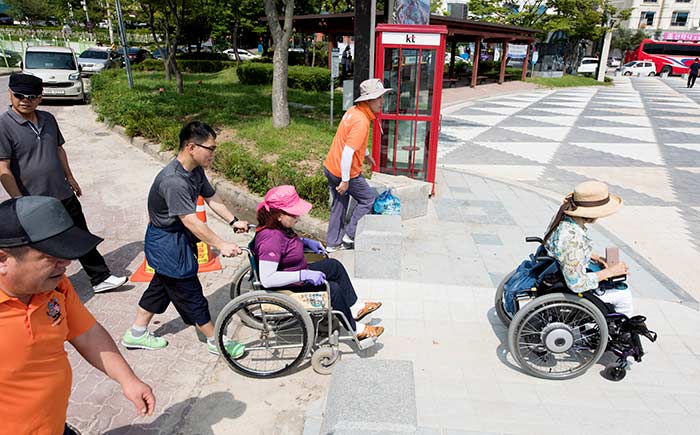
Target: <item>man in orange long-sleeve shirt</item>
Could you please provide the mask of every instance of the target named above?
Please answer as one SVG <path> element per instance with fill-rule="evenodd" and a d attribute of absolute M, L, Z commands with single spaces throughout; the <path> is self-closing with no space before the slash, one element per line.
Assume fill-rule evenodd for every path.
<path fill-rule="evenodd" d="M 64 348 L 65 341 L 69 341 L 89 363 L 119 383 L 125 396 L 132 401 L 141 415 L 152 414 L 155 404 L 155 398 L 150 388 L 136 376 L 120 353 L 111 337 L 83 305 L 65 274 L 69 262 L 94 248 L 103 240 L 76 226 L 60 201 L 52 197 L 25 196 L 0 203 L 0 328 L 0 353 L 3 359 L 0 369 L 0 397 L 4 398 L 0 435 L 30 434 L 35 435 L 58 435 L 75 433 L 65 422 L 72 381 L 71 367 Z"/>
<path fill-rule="evenodd" d="M 362 175 L 363 160 L 367 160 L 369 164 L 374 165 L 374 161 L 367 149 L 370 125 L 375 118 L 375 113 L 380 113 L 384 102 L 384 94 L 392 90 L 385 88 L 380 79 L 370 79 L 362 82 L 360 88 L 361 95 L 355 100 L 356 104 L 347 111 L 341 120 L 324 164 L 324 173 L 327 179 L 332 197 L 332 202 L 326 241 L 329 253 L 339 249 L 346 249 L 353 246 L 358 220 L 370 212 L 376 196 Z M 351 195 L 358 203 L 347 225 L 344 221 Z"/>

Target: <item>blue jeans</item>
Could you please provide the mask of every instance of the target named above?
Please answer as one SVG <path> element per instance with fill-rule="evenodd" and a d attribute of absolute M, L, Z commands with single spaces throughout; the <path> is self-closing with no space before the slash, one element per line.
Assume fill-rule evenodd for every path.
<path fill-rule="evenodd" d="M 324 166 L 324 173 L 328 181 L 329 190 L 332 198 L 331 212 L 330 214 L 326 241 L 328 246 L 337 246 L 341 244 L 343 235 L 347 234 L 350 238 L 354 239 L 358 221 L 371 211 L 376 195 L 362 175 L 349 179 L 349 186 L 346 194 L 341 195 L 336 191 L 336 187 L 340 184 L 342 180 L 331 173 Z M 351 216 L 349 223 L 345 226 L 345 218 L 348 208 L 349 200 L 351 195 L 358 203 Z"/>

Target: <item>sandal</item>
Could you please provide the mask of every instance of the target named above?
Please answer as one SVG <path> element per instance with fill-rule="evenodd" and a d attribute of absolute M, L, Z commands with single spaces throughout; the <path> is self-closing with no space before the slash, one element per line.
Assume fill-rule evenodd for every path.
<path fill-rule="evenodd" d="M 368 315 L 380 308 L 382 306 L 382 302 L 366 302 L 363 308 L 359 311 L 357 316 L 353 319 L 356 321 L 360 321 Z"/>
<path fill-rule="evenodd" d="M 361 333 L 357 334 L 356 338 L 361 341 L 368 338 L 376 338 L 383 334 L 384 330 L 383 326 L 375 326 L 365 325 L 364 329 Z"/>

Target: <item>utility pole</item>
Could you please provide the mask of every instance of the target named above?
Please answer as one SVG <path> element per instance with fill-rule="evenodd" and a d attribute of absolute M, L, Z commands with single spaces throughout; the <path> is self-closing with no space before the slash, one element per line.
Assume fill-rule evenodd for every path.
<path fill-rule="evenodd" d="M 122 11 L 121 7 L 120 0 L 115 0 L 115 7 L 117 15 L 119 28 L 123 50 L 124 56 L 124 60 L 126 67 L 128 86 L 131 90 L 133 87 L 133 78 L 131 68 L 130 60 L 128 56 L 128 50 L 127 41 L 124 24 Z"/>

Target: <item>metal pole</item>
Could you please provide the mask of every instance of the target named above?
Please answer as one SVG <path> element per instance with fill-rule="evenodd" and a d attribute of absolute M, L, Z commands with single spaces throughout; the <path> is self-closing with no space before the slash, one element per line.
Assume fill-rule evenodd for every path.
<path fill-rule="evenodd" d="M 333 120 L 334 98 L 334 83 L 333 70 L 331 66 L 330 77 L 331 75 L 330 82 L 330 119 L 329 123 L 331 128 L 333 127 Z"/>
<path fill-rule="evenodd" d="M 370 38 L 369 45 L 370 49 L 369 54 L 369 79 L 374 78 L 374 70 L 375 48 L 375 38 L 376 16 L 376 0 L 371 0 L 370 14 Z"/>
<path fill-rule="evenodd" d="M 133 78 L 132 74 L 130 61 L 128 55 L 128 49 L 125 29 L 124 25 L 120 0 L 115 0 L 115 8 L 117 15 L 122 45 L 124 53 L 124 59 L 126 67 L 128 86 L 131 90 L 133 87 Z"/>

